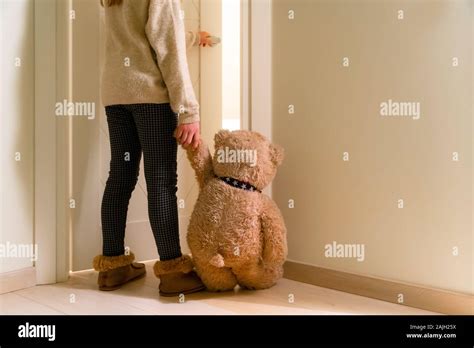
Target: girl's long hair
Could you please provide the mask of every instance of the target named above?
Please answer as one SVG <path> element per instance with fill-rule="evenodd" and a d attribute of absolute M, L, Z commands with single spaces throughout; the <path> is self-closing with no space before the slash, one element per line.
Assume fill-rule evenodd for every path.
<path fill-rule="evenodd" d="M 100 0 L 101 5 L 107 7 L 113 6 L 115 5 L 119 5 L 121 4 L 123 0 Z"/>

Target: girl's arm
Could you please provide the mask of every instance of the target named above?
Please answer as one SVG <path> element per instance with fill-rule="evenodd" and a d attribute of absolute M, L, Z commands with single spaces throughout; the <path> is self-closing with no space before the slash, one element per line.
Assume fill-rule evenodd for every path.
<path fill-rule="evenodd" d="M 189 72 L 186 51 L 186 35 L 184 23 L 181 17 L 181 11 L 179 0 L 150 0 L 149 15 L 148 21 L 146 27 L 146 35 L 157 56 L 158 65 L 168 90 L 172 110 L 179 115 L 178 123 L 181 124 L 193 123 L 199 121 L 199 105 L 196 99 Z"/>

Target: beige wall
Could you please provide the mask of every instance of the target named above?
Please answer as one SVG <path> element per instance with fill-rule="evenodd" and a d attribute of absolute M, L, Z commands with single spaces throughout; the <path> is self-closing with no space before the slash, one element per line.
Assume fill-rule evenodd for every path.
<path fill-rule="evenodd" d="M 33 26 L 34 4 L 32 0 L 1 0 L 0 5 L 0 29 L 1 35 L 0 74 L 0 109 L 0 148 L 1 152 L 0 179 L 0 243 L 4 247 L 9 245 L 16 249 L 21 246 L 31 246 L 33 242 L 33 207 L 34 197 L 33 193 L 34 155 L 33 149 L 34 139 L 34 30 Z M 0 257 L 0 273 L 22 269 L 33 265 L 31 258 L 15 257 L 10 253 L 8 257 Z M 17 57 L 21 60 L 20 65 L 15 65 Z M 19 161 L 15 161 L 16 153 L 20 154 Z"/>
<path fill-rule="evenodd" d="M 274 198 L 282 209 L 288 227 L 289 259 L 300 262 L 334 269 L 473 294 L 472 212 L 472 31 L 473 7 L 470 1 L 360 1 L 273 0 L 273 139 L 285 147 L 287 156 L 273 185 Z M 406 117 L 381 117 L 379 104 L 390 99 L 397 101 L 420 102 L 422 116 L 417 120 Z M 348 244 L 364 244 L 366 257 L 361 263 L 352 258 L 329 258 L 324 255 L 324 246 L 333 242 Z M 343 57 L 349 57 L 350 66 L 342 67 Z M 459 66 L 452 67 L 452 57 L 459 57 Z M 288 10 L 295 10 L 294 20 L 288 20 Z M 459 162 L 452 160 L 452 152 L 459 152 Z M 404 20 L 397 19 L 398 10 L 404 10 Z M 404 209 L 398 209 L 398 199 L 404 199 Z M 287 113 L 290 104 L 295 106 L 295 114 Z M 343 161 L 343 152 L 349 152 L 349 161 Z M 290 199 L 295 201 L 294 209 L 287 206 Z M 453 247 L 459 248 L 459 255 L 453 256 Z"/>

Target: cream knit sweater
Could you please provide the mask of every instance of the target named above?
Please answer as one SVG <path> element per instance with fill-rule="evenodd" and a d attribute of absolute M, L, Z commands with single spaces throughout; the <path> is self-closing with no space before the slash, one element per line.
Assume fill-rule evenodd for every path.
<path fill-rule="evenodd" d="M 178 114 L 178 124 L 189 123 L 199 121 L 199 105 L 196 99 L 191 80 L 187 60 L 187 48 L 199 45 L 199 35 L 190 31 L 185 32 L 179 0 L 123 0 L 122 4 L 118 6 L 105 7 L 105 37 L 106 43 L 105 62 L 101 79 L 101 95 L 104 106 L 123 104 L 154 103 L 170 103 L 171 109 Z"/>

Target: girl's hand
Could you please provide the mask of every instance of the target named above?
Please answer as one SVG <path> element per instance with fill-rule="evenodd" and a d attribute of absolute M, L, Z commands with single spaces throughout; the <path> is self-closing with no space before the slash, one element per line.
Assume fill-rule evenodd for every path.
<path fill-rule="evenodd" d="M 194 149 L 198 147 L 200 140 L 200 125 L 198 121 L 194 123 L 184 124 L 179 125 L 175 131 L 174 137 L 176 138 L 179 144 L 186 148 L 188 148 L 191 144 Z"/>
<path fill-rule="evenodd" d="M 212 47 L 212 40 L 209 38 L 211 37 L 210 33 L 209 33 L 205 31 L 201 31 L 203 32 L 199 32 L 200 40 L 200 41 L 199 45 L 205 47 L 207 45 L 211 47 Z"/>

